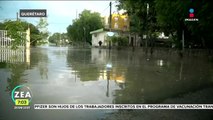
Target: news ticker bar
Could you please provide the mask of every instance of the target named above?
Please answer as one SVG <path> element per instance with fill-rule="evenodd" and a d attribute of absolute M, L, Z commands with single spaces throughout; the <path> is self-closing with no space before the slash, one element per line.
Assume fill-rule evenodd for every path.
<path fill-rule="evenodd" d="M 51 109 L 213 109 L 213 104 L 34 104 L 34 109 L 42 109 L 46 110 Z"/>

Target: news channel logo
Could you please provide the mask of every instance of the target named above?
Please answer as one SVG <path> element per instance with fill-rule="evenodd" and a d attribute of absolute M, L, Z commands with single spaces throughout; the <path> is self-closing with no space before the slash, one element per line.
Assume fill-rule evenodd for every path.
<path fill-rule="evenodd" d="M 185 21 L 199 21 L 198 18 L 195 17 L 195 12 L 194 8 L 190 8 L 189 10 L 189 14 L 188 18 L 185 18 Z"/>
<path fill-rule="evenodd" d="M 14 109 L 30 109 L 30 104 L 32 100 L 32 92 L 28 86 L 24 85 L 19 85 L 15 87 L 12 91 L 11 96 L 12 100 L 14 103 L 15 104 Z"/>

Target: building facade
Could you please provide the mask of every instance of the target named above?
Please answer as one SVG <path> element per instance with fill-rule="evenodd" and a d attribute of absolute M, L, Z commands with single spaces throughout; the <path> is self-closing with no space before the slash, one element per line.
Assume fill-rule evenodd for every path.
<path fill-rule="evenodd" d="M 103 28 L 96 30 L 90 32 L 90 33 L 92 36 L 92 46 L 99 46 L 99 42 L 101 41 L 101 46 L 108 46 L 109 44 L 109 42 L 107 40 L 108 36 L 107 34 L 109 31 L 114 32 L 115 35 L 120 36 L 125 36 L 129 38 L 129 46 L 140 46 L 141 44 L 141 39 L 137 33 L 130 33 L 129 29 L 130 27 L 130 23 L 128 15 L 116 14 L 112 14 L 111 27 L 111 29 L 109 29 L 109 17 L 102 17 L 102 23 L 104 24 L 104 28 Z"/>

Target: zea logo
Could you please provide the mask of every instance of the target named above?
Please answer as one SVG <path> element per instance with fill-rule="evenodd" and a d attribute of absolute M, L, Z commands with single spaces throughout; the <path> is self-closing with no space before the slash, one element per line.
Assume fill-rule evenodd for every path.
<path fill-rule="evenodd" d="M 25 106 L 29 106 L 31 101 L 32 101 L 32 93 L 29 87 L 28 87 L 24 85 L 18 85 L 20 86 L 16 86 L 12 91 L 11 96 L 12 100 L 15 104 L 15 106 L 21 106 L 19 107 L 15 107 L 15 109 L 28 109 L 30 108 Z M 26 107 L 21 107 L 24 106 Z"/>

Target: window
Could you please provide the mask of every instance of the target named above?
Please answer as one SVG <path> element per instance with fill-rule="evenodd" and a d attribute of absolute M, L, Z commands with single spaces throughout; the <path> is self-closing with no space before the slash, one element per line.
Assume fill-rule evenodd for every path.
<path fill-rule="evenodd" d="M 97 33 L 96 34 L 95 32 L 94 37 L 97 37 Z"/>

